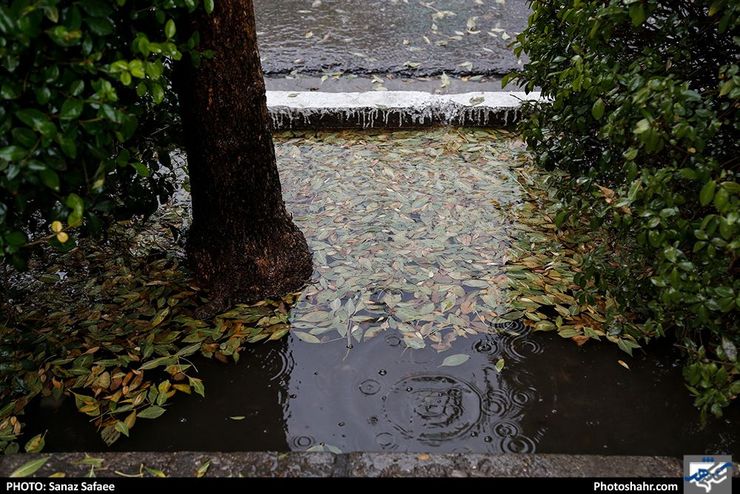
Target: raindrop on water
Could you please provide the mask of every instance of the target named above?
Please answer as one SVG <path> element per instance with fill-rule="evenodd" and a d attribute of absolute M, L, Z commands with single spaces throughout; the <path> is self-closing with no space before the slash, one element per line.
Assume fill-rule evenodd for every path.
<path fill-rule="evenodd" d="M 378 445 L 385 449 L 393 445 L 394 441 L 393 434 L 386 432 L 381 432 L 376 437 L 376 441 Z"/>
<path fill-rule="evenodd" d="M 359 384 L 359 389 L 363 394 L 368 395 L 373 395 L 377 393 L 381 389 L 381 385 L 376 381 L 372 379 L 368 379 Z"/>

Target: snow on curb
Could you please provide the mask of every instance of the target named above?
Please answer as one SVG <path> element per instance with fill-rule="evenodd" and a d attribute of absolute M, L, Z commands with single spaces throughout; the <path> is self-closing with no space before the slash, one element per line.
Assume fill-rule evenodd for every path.
<path fill-rule="evenodd" d="M 516 122 L 520 115 L 520 107 L 523 101 L 540 99 L 540 92 L 477 92 L 443 95 L 414 91 L 380 91 L 347 93 L 268 91 L 266 96 L 274 130 L 284 130 L 314 128 L 396 128 L 444 125 L 494 127 L 508 126 Z"/>

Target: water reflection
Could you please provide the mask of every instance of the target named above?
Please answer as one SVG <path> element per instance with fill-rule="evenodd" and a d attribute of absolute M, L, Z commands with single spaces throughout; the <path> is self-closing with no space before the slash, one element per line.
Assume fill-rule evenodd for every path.
<path fill-rule="evenodd" d="M 288 381 L 289 391 L 295 398 L 287 402 L 285 415 L 290 444 L 297 450 L 298 439 L 311 430 L 312 444 L 323 443 L 334 445 L 345 451 L 363 450 L 440 451 L 532 452 L 545 429 L 536 426 L 525 430 L 521 419 L 529 402 L 542 402 L 524 365 L 526 359 L 542 352 L 538 344 L 523 344 L 529 340 L 523 325 L 513 325 L 504 332 L 454 340 L 452 349 L 442 355 L 431 349 L 411 350 L 399 347 L 397 337 L 374 338 L 355 346 L 346 358 L 339 345 L 308 345 L 296 339 L 289 344 L 295 366 Z M 470 354 L 470 359 L 458 367 L 440 367 L 443 357 L 455 353 Z M 494 367 L 500 358 L 506 359 L 505 371 L 500 372 Z"/>

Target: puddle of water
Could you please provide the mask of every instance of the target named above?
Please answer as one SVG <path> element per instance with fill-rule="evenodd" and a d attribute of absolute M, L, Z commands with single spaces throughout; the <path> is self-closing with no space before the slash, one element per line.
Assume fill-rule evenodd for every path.
<path fill-rule="evenodd" d="M 524 452 L 590 454 L 631 454 L 679 456 L 688 453 L 731 453 L 737 447 L 737 406 L 725 418 L 700 431 L 696 423 L 697 415 L 683 386 L 676 356 L 667 345 L 649 349 L 649 357 L 632 359 L 630 372 L 615 363 L 624 354 L 609 345 L 574 346 L 554 335 L 539 334 L 531 337 L 484 335 L 454 341 L 452 352 L 468 352 L 472 358 L 458 367 L 439 367 L 444 355 L 428 349 L 410 351 L 390 335 L 356 346 L 345 360 L 343 342 L 313 346 L 293 337 L 248 348 L 237 366 L 200 360 L 197 364 L 207 384 L 207 398 L 193 397 L 178 400 L 165 415 L 154 421 L 139 420 L 131 439 L 121 438 L 112 450 L 181 451 L 305 450 L 324 442 L 345 451 Z M 107 450 L 94 430 L 70 403 L 58 410 L 38 407 L 32 411 L 33 424 L 54 423 L 47 436 L 47 450 Z M 502 355 L 508 363 L 500 373 L 495 370 L 495 363 Z"/>
<path fill-rule="evenodd" d="M 314 279 L 292 311 L 292 334 L 282 341 L 246 346 L 238 365 L 219 364 L 201 359 L 194 361 L 206 383 L 206 399 L 179 397 L 156 421 L 138 420 L 130 439 L 120 438 L 112 450 L 305 450 L 324 443 L 345 451 L 521 452 L 672 455 L 731 452 L 737 444 L 738 405 L 729 408 L 727 418 L 700 431 L 696 412 L 681 379 L 678 357 L 669 345 L 652 345 L 646 356 L 629 360 L 631 371 L 616 363 L 627 357 L 612 345 L 590 342 L 581 348 L 554 335 L 530 335 L 522 324 L 498 320 L 497 315 L 507 312 L 505 276 L 501 273 L 516 231 L 511 212 L 524 193 L 512 172 L 524 148 L 507 133 L 472 129 L 442 129 L 421 132 L 375 133 L 285 133 L 275 136 L 286 201 L 316 254 Z M 68 401 L 59 409 L 42 402 L 29 412 L 29 435 L 33 435 L 41 424 L 55 424 L 45 439 L 49 450 L 105 450 L 96 432 Z M 460 354 L 469 358 L 456 367 L 442 366 L 445 358 Z"/>

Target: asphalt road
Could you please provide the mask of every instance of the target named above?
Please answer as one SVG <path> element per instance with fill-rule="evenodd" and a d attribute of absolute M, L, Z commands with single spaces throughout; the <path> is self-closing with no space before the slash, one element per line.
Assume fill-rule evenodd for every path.
<path fill-rule="evenodd" d="M 407 77 L 439 76 L 444 73 L 455 76 L 495 76 L 504 74 L 518 67 L 518 62 L 507 46 L 526 25 L 528 10 L 526 0 L 255 0 L 259 44 L 266 76 L 272 77 L 296 74 L 319 77 L 335 73 L 363 75 L 374 74 L 390 74 Z"/>

